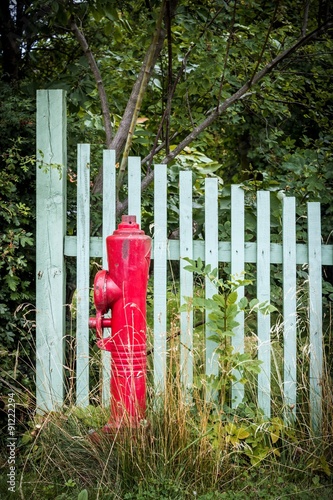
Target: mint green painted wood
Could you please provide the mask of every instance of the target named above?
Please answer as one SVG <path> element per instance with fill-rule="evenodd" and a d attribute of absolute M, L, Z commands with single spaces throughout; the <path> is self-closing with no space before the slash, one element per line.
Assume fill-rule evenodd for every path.
<path fill-rule="evenodd" d="M 106 238 L 113 233 L 116 228 L 116 155 L 114 150 L 103 150 L 103 207 L 102 230 L 102 239 L 100 241 L 102 245 L 102 255 L 102 263 L 103 269 L 108 269 L 108 263 L 106 247 Z"/>
<path fill-rule="evenodd" d="M 216 178 L 206 178 L 205 181 L 205 265 L 211 265 L 211 270 L 218 269 L 218 183 Z M 209 339 L 209 338 L 213 333 L 207 325 L 209 321 L 209 315 L 210 311 L 207 309 L 205 313 L 206 325 L 205 331 L 206 337 L 206 374 L 217 376 L 219 372 L 218 357 L 215 351 L 217 343 Z M 217 293 L 217 287 L 210 279 L 206 278 L 205 281 L 205 297 L 210 298 Z M 207 393 L 207 399 L 210 399 L 209 395 Z"/>
<path fill-rule="evenodd" d="M 65 92 L 60 90 L 39 90 L 37 94 L 37 148 L 36 155 L 37 161 L 36 184 L 37 197 L 36 254 L 36 404 L 38 413 L 55 410 L 63 405 L 64 391 L 63 366 L 64 354 L 65 288 L 65 268 L 63 247 L 66 224 L 66 115 Z"/>
<path fill-rule="evenodd" d="M 270 193 L 265 191 L 258 191 L 257 194 L 257 297 L 260 302 L 270 302 Z M 260 373 L 258 375 L 258 403 L 267 417 L 270 417 L 271 358 L 270 345 L 270 314 L 264 315 L 259 312 L 257 316 L 258 335 L 258 359 L 262 361 Z"/>
<path fill-rule="evenodd" d="M 313 202 L 307 204 L 308 212 L 308 243 L 309 265 L 309 301 L 310 345 L 310 407 L 313 431 L 316 434 L 320 433 L 322 420 L 322 391 L 323 363 L 323 343 L 322 320 L 322 273 L 321 250 L 321 223 L 320 204 Z"/>
<path fill-rule="evenodd" d="M 90 257 L 97 257 L 101 258 L 103 250 L 103 241 L 102 237 L 90 237 L 89 251 Z M 64 256 L 75 257 L 77 256 L 77 236 L 70 236 L 66 235 L 64 243 Z"/>
<path fill-rule="evenodd" d="M 128 157 L 128 197 L 129 201 L 128 208 L 128 214 L 136 216 L 137 223 L 141 226 L 141 161 L 140 157 Z"/>
<path fill-rule="evenodd" d="M 183 306 L 186 302 L 186 297 L 192 298 L 193 294 L 193 274 L 183 268 L 189 263 L 183 260 L 186 257 L 193 259 L 193 234 L 192 211 L 192 171 L 181 171 L 179 182 L 179 201 L 180 205 L 179 216 L 179 223 L 180 233 L 179 237 L 180 249 L 180 305 Z M 190 304 L 186 311 L 180 312 L 180 331 L 181 349 L 180 353 L 181 371 L 181 379 L 184 390 L 187 395 L 193 384 L 193 311 Z"/>
<path fill-rule="evenodd" d="M 166 165 L 155 165 L 154 190 L 154 223 L 153 234 L 154 282 L 154 364 L 154 379 L 155 389 L 157 394 L 163 393 L 165 389 L 166 377 L 167 335 L 167 230 L 167 169 Z"/>
<path fill-rule="evenodd" d="M 231 242 L 219 242 L 218 247 L 218 256 L 219 262 L 231 262 Z M 90 257 L 102 257 L 103 241 L 101 237 L 90 237 Z M 256 263 L 257 244 L 253 242 L 245 242 L 244 246 L 245 254 L 245 263 Z M 271 243 L 270 247 L 271 261 L 272 264 L 283 264 L 282 256 L 283 252 L 283 248 L 281 244 Z M 308 264 L 308 258 L 307 245 L 303 244 L 296 244 L 296 263 L 301 265 Z M 65 236 L 65 256 L 76 257 L 76 236 Z M 322 245 L 322 265 L 331 266 L 333 261 L 333 245 Z M 205 241 L 193 240 L 193 251 L 194 259 L 200 258 L 205 261 Z M 168 245 L 168 259 L 173 260 L 179 260 L 179 240 L 169 240 Z"/>
<path fill-rule="evenodd" d="M 297 357 L 297 348 L 296 344 L 297 336 L 296 287 L 296 209 L 295 198 L 289 197 L 283 198 L 283 302 L 283 311 L 284 365 L 284 376 L 283 389 L 285 409 L 285 417 L 288 421 L 291 416 L 293 420 L 296 415 L 296 405 L 297 379 L 296 375 Z"/>
<path fill-rule="evenodd" d="M 76 402 L 77 406 L 87 407 L 89 403 L 89 278 L 90 280 L 89 257 L 90 221 L 90 144 L 79 144 L 77 155 L 77 271 L 77 309 L 76 332 Z"/>
<path fill-rule="evenodd" d="M 231 186 L 231 275 L 236 279 L 240 279 L 244 278 L 245 264 L 245 249 L 244 247 L 245 239 L 244 235 L 245 227 L 244 190 L 238 185 Z M 232 337 L 232 344 L 235 352 L 244 353 L 244 311 L 237 314 L 236 320 L 240 325 L 234 329 L 234 337 Z M 232 406 L 237 407 L 242 401 L 244 397 L 244 385 L 239 382 L 241 375 L 238 369 L 233 373 L 237 380 L 233 383 L 232 390 Z M 244 287 L 238 287 L 237 292 L 238 296 L 237 301 L 244 297 Z"/>
<path fill-rule="evenodd" d="M 103 269 L 108 269 L 108 262 L 106 248 L 106 240 L 107 236 L 111 235 L 116 228 L 116 156 L 114 150 L 103 150 L 103 208 L 102 231 L 102 265 Z M 103 350 L 101 351 L 102 373 L 102 402 L 105 407 L 109 406 L 110 402 L 110 387 L 111 357 L 109 352 Z M 111 336 L 111 329 L 104 329 L 103 334 L 104 338 Z"/>

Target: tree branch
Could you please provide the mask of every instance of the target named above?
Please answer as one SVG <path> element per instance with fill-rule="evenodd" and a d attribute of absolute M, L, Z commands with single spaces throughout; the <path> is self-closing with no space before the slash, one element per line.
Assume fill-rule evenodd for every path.
<path fill-rule="evenodd" d="M 156 48 L 160 39 L 162 30 L 162 24 L 165 12 L 166 0 L 163 1 L 157 22 L 152 42 L 147 52 L 145 60 L 144 66 L 141 72 L 142 76 L 140 80 L 140 84 L 133 108 L 131 114 L 130 124 L 127 132 L 127 136 L 122 159 L 117 178 L 117 199 L 121 186 L 122 186 L 128 158 L 133 139 L 133 136 L 139 112 L 141 108 L 142 101 L 151 75 L 152 70 L 156 61 Z M 163 33 L 163 41 L 165 35 Z"/>
<path fill-rule="evenodd" d="M 167 104 L 161 119 L 157 133 L 154 142 L 153 147 L 151 151 L 147 157 L 145 163 L 149 158 L 148 171 L 150 169 L 154 155 L 159 151 L 165 147 L 168 150 L 166 141 L 163 142 L 162 148 L 161 145 L 157 147 L 157 144 L 161 134 L 165 120 L 170 115 L 171 111 L 171 105 L 173 96 L 180 78 L 184 71 L 188 57 L 194 46 L 194 43 L 187 52 L 183 58 L 181 66 L 175 79 L 173 85 L 171 89 L 168 93 Z"/>
<path fill-rule="evenodd" d="M 104 125 L 105 129 L 106 139 L 106 146 L 108 149 L 111 148 L 113 132 L 112 129 L 108 101 L 102 79 L 99 69 L 93 54 L 90 48 L 83 32 L 77 25 L 74 19 L 72 19 L 71 24 L 71 29 L 74 33 L 82 48 L 84 53 L 87 58 L 89 65 L 94 76 L 96 82 L 101 103 L 102 112 Z"/>
<path fill-rule="evenodd" d="M 126 143 L 136 107 L 139 94 L 144 92 L 149 82 L 150 77 L 158 57 L 162 49 L 165 36 L 165 31 L 162 26 L 158 33 L 155 29 L 155 33 L 159 34 L 156 39 L 154 35 L 155 44 L 151 44 L 147 52 L 138 77 L 133 86 L 131 94 L 128 101 L 120 124 L 110 146 L 110 149 L 114 149 L 116 153 L 116 158 L 118 159 Z M 103 179 L 102 168 L 96 178 L 93 189 L 94 194 L 102 192 Z M 177 4 L 178 0 L 172 0 L 172 9 L 174 10 Z M 147 64 L 148 58 L 151 58 L 149 66 Z M 145 87 L 141 84 L 145 81 Z"/>
<path fill-rule="evenodd" d="M 189 56 L 196 46 L 197 42 L 196 43 L 192 42 L 184 57 L 182 61 L 176 77 L 171 88 L 168 88 L 168 93 L 167 104 L 161 119 L 157 133 L 154 141 L 153 148 L 144 160 L 142 160 L 142 164 L 146 164 L 149 160 L 147 173 L 149 173 L 154 155 L 158 152 L 165 146 L 168 154 L 167 142 L 165 141 L 157 147 L 157 144 L 161 134 L 163 127 L 164 123 L 171 113 L 172 99 L 180 79 L 186 68 L 187 61 Z M 221 7 L 209 21 L 203 29 L 201 33 L 198 38 L 199 41 L 203 36 L 206 31 L 214 22 L 220 13 L 222 12 L 223 8 Z M 171 140 L 178 135 L 177 131 L 171 138 Z M 189 111 L 190 114 L 190 108 Z"/>
<path fill-rule="evenodd" d="M 236 14 L 237 1 L 235 1 L 234 4 L 232 20 L 231 27 L 228 38 L 225 53 L 223 66 L 223 70 L 220 84 L 218 97 L 217 102 L 217 106 L 219 106 L 221 98 L 224 82 L 225 78 L 225 74 L 228 60 L 233 37 L 235 24 Z"/>
<path fill-rule="evenodd" d="M 236 92 L 228 98 L 199 125 L 169 154 L 163 159 L 161 163 L 166 164 L 172 160 L 187 146 L 195 139 L 199 136 L 201 132 L 211 125 L 217 118 L 219 116 L 227 110 L 230 106 L 243 97 L 246 92 L 268 74 L 281 62 L 291 55 L 301 47 L 309 42 L 318 35 L 333 25 L 333 21 L 326 23 L 309 34 L 304 37 L 302 37 L 290 47 L 277 56 L 261 70 L 258 72 L 249 80 Z"/>
<path fill-rule="evenodd" d="M 276 66 L 294 53 L 300 48 L 308 43 L 317 36 L 333 26 L 333 21 L 328 21 L 307 35 L 300 38 L 290 47 L 278 55 L 263 68 L 259 71 L 236 92 L 217 107 L 196 127 L 181 141 L 175 149 L 165 156 L 165 158 L 159 163 L 167 164 L 171 161 L 187 146 L 194 140 L 222 114 L 233 104 L 244 97 L 248 90 L 255 85 L 273 70 Z M 155 172 L 151 171 L 146 175 L 142 181 L 141 188 L 143 192 L 150 184 L 153 180 Z M 122 213 L 128 206 L 128 202 L 126 199 L 123 203 L 119 204 L 117 211 L 118 215 Z"/>
<path fill-rule="evenodd" d="M 250 87 L 252 84 L 253 78 L 254 78 L 256 74 L 261 62 L 268 42 L 270 33 L 271 33 L 273 26 L 277 13 L 280 1 L 277 1 L 275 7 L 274 13 L 268 30 L 267 29 L 265 40 L 260 54 L 257 60 L 256 66 L 254 70 L 253 75 L 250 81 Z"/>
<path fill-rule="evenodd" d="M 306 31 L 307 29 L 309 12 L 310 0 L 305 0 L 304 12 L 303 16 L 303 20 L 301 32 L 301 36 L 305 36 L 306 35 Z"/>

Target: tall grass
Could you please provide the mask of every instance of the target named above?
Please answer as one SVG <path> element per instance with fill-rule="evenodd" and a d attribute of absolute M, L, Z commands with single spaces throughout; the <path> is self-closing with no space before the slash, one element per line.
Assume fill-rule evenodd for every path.
<path fill-rule="evenodd" d="M 250 403 L 233 411 L 206 401 L 203 389 L 196 384 L 190 395 L 185 395 L 180 381 L 179 348 L 176 327 L 170 333 L 171 341 L 169 346 L 166 391 L 159 396 L 149 389 L 146 420 L 137 428 L 124 428 L 105 435 L 101 430 L 109 418 L 109 412 L 98 402 L 95 389 L 93 395 L 94 404 L 84 409 L 70 405 L 61 411 L 31 418 L 21 441 L 19 487 L 20 498 L 49 498 L 144 499 L 176 499 L 199 498 L 207 500 L 215 498 L 261 498 L 258 491 L 265 493 L 264 498 L 309 498 L 330 498 L 330 474 L 333 469 L 333 425 L 331 416 L 332 386 L 328 374 L 323 383 L 323 406 L 324 410 L 323 433 L 319 439 L 312 436 L 306 411 L 292 427 L 285 425 L 281 420 L 269 421 Z M 272 481 L 279 483 L 280 494 L 271 490 Z M 265 449 L 262 459 L 255 459 L 255 453 L 260 449 Z M 254 385 L 247 392 L 255 394 Z"/>
<path fill-rule="evenodd" d="M 27 409 L 18 448 L 17 477 L 18 498 L 65 499 L 117 499 L 126 500 L 199 498 L 203 500 L 244 498 L 331 498 L 333 489 L 331 474 L 333 470 L 333 430 L 332 407 L 333 397 L 331 367 L 326 363 L 325 377 L 322 382 L 323 400 L 323 419 L 321 436 L 313 436 L 309 419 L 308 384 L 308 345 L 300 338 L 299 351 L 302 357 L 299 364 L 298 383 L 299 394 L 297 420 L 292 425 L 283 421 L 281 376 L 283 359 L 280 342 L 282 325 L 276 324 L 272 333 L 273 365 L 273 419 L 266 419 L 256 404 L 256 376 L 246 384 L 247 403 L 233 409 L 206 400 L 202 378 L 202 332 L 195 343 L 196 357 L 201 360 L 196 366 L 195 382 L 191 393 L 185 393 L 181 383 L 180 348 L 177 321 L 170 321 L 166 391 L 162 394 L 155 394 L 151 380 L 152 366 L 149 366 L 146 418 L 138 428 L 125 427 L 107 435 L 101 430 L 109 418 L 109 410 L 102 407 L 97 386 L 92 387 L 91 405 L 86 408 L 77 408 L 72 402 L 75 392 L 75 360 L 72 356 L 67 365 L 67 388 L 68 400 L 65 408 L 42 416 L 35 415 L 33 405 Z M 246 339 L 247 350 L 256 356 L 256 343 L 254 334 Z M 3 480 L 0 484 L 0 498 L 6 498 L 7 490 Z M 76 352 L 73 337 L 69 334 L 69 352 Z M 94 369 L 99 371 L 96 353 L 91 360 Z M 6 459 L 4 455 L 2 471 L 6 475 Z"/>

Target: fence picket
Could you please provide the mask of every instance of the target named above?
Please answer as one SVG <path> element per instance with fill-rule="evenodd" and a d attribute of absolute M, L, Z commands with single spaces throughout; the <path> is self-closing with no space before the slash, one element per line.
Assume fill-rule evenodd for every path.
<path fill-rule="evenodd" d="M 296 327 L 297 323 L 296 306 L 296 209 L 295 198 L 291 197 L 284 197 L 283 202 L 283 300 L 283 314 L 284 360 L 284 377 L 283 388 L 285 411 L 285 415 L 287 419 L 291 416 L 295 419 L 296 413 L 296 385 L 297 381 L 296 376 L 297 359 L 296 344 L 297 332 Z"/>
<path fill-rule="evenodd" d="M 265 191 L 258 191 L 257 194 L 257 297 L 260 302 L 270 302 L 270 193 Z M 270 314 L 263 315 L 259 311 L 257 316 L 258 340 L 258 359 L 263 362 L 260 367 L 261 371 L 258 375 L 258 402 L 267 417 L 270 417 L 271 360 L 270 331 Z"/>
<path fill-rule="evenodd" d="M 308 242 L 309 264 L 309 296 L 310 348 L 310 409 L 312 417 L 312 428 L 315 433 L 320 432 L 322 417 L 322 391 L 323 363 L 322 313 L 322 273 L 321 250 L 321 225 L 320 204 L 313 202 L 307 204 L 308 212 Z"/>
<path fill-rule="evenodd" d="M 216 178 L 206 178 L 205 181 L 205 265 L 211 265 L 211 270 L 218 269 L 218 183 Z M 207 309 L 205 313 L 206 329 L 205 327 L 206 341 L 206 374 L 217 376 L 219 372 L 218 357 L 216 353 L 214 352 L 217 346 L 217 343 L 209 339 L 209 338 L 213 333 L 207 325 L 209 321 L 209 315 L 210 311 Z M 217 288 L 207 277 L 205 280 L 205 295 L 206 299 L 210 298 L 217 293 Z M 210 399 L 209 394 L 206 399 Z"/>
<path fill-rule="evenodd" d="M 180 234 L 179 238 L 180 252 L 180 305 L 184 306 L 186 302 L 185 297 L 193 297 L 193 274 L 183 268 L 189 264 L 183 260 L 185 257 L 193 259 L 193 231 L 192 208 L 192 171 L 180 171 L 179 188 L 179 198 L 180 202 L 179 219 L 179 224 Z M 193 311 L 189 304 L 188 309 L 180 313 L 181 349 L 180 357 L 181 365 L 181 378 L 183 387 L 185 391 L 191 389 L 193 382 Z"/>
<path fill-rule="evenodd" d="M 102 265 L 103 269 L 108 269 L 108 263 L 106 247 L 106 237 L 112 234 L 116 227 L 116 166 L 115 168 L 116 159 L 115 150 L 103 150 L 103 207 L 102 230 Z M 105 407 L 109 406 L 110 400 L 110 381 L 111 359 L 110 352 L 102 350 L 101 352 L 102 374 L 102 402 Z M 103 338 L 109 337 L 111 333 L 111 329 L 104 329 Z"/>
<path fill-rule="evenodd" d="M 245 229 L 244 192 L 240 185 L 233 185 L 231 189 L 231 275 L 237 279 L 242 278 L 245 270 L 245 243 L 244 241 Z M 235 351 L 242 353 L 244 352 L 244 312 L 240 311 L 235 319 L 240 324 L 234 330 L 234 335 L 232 338 L 232 344 Z M 233 383 L 232 390 L 232 406 L 237 407 L 242 401 L 244 397 L 244 385 L 239 382 L 241 375 L 238 369 L 233 371 L 237 381 Z M 237 301 L 244 297 L 244 287 L 239 287 L 237 291 L 238 295 Z"/>
<path fill-rule="evenodd" d="M 167 225 L 167 174 L 166 165 L 155 165 L 154 192 L 154 226 L 153 230 L 154 234 L 153 238 L 154 242 L 153 248 L 154 270 L 154 326 L 154 379 L 155 389 L 157 394 L 163 393 L 165 389 L 166 376 L 167 334 Z"/>
<path fill-rule="evenodd" d="M 77 269 L 81 270 L 77 274 L 77 310 L 76 333 L 76 350 L 77 354 L 76 363 L 76 402 L 77 406 L 87 407 L 89 403 L 89 299 L 89 284 L 90 280 L 89 257 L 90 225 L 90 144 L 79 144 L 77 155 Z"/>
<path fill-rule="evenodd" d="M 129 202 L 128 207 L 128 215 L 135 215 L 137 223 L 141 226 L 141 161 L 140 157 L 128 157 L 128 198 Z"/>

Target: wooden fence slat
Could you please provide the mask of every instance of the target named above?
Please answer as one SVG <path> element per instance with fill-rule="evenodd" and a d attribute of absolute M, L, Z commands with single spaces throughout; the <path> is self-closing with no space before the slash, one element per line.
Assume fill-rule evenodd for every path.
<path fill-rule="evenodd" d="M 312 427 L 315 434 L 320 433 L 322 420 L 322 391 L 323 363 L 323 344 L 322 321 L 322 273 L 321 250 L 321 222 L 320 203 L 314 202 L 307 203 L 308 213 L 308 242 L 309 264 L 309 301 L 310 345 L 310 407 Z"/>
<path fill-rule="evenodd" d="M 135 215 L 137 223 L 141 226 L 141 161 L 140 157 L 128 157 L 128 198 L 129 202 L 128 207 L 128 215 Z"/>
<path fill-rule="evenodd" d="M 296 343 L 297 337 L 296 288 L 296 207 L 295 198 L 286 196 L 283 200 L 283 326 L 284 348 L 284 375 L 283 388 L 285 411 L 286 419 L 296 416 L 296 404 L 297 378 L 296 374 L 297 360 L 297 348 Z"/>
<path fill-rule="evenodd" d="M 205 265 L 211 265 L 211 270 L 218 269 L 218 183 L 216 178 L 206 178 L 205 181 Z M 207 325 L 209 321 L 209 315 L 210 311 L 207 309 L 205 313 L 206 329 L 205 328 L 206 340 L 206 358 L 205 368 L 207 376 L 212 375 L 217 376 L 219 372 L 218 355 L 214 352 L 218 344 L 208 338 L 213 334 Z M 217 293 L 217 288 L 207 277 L 205 280 L 205 297 L 210 298 Z M 208 395 L 206 399 L 210 399 Z"/>
<path fill-rule="evenodd" d="M 154 267 L 154 381 L 156 393 L 159 394 L 164 393 L 166 380 L 167 330 L 167 230 L 167 166 L 163 165 L 156 165 L 154 171 L 154 235 L 153 239 L 154 243 L 153 249 Z"/>
<path fill-rule="evenodd" d="M 79 144 L 77 154 L 77 270 L 77 305 L 76 338 L 76 402 L 77 406 L 87 407 L 89 403 L 89 283 L 90 279 L 89 258 L 90 222 L 90 144 Z"/>
<path fill-rule="evenodd" d="M 237 278 L 242 278 L 242 274 L 245 270 L 245 248 L 244 244 L 245 224 L 244 195 L 244 190 L 238 185 L 231 186 L 231 275 Z M 232 344 L 235 351 L 242 353 L 244 352 L 244 312 L 240 311 L 235 319 L 240 325 L 234 329 L 234 335 L 232 338 Z M 240 371 L 235 370 L 234 374 L 237 380 L 232 386 L 232 406 L 237 407 L 242 401 L 244 397 L 244 385 L 238 381 L 241 377 Z M 244 297 L 244 287 L 239 287 L 237 291 L 238 296 L 237 301 Z"/>
<path fill-rule="evenodd" d="M 106 237 L 112 234 L 116 227 L 116 170 L 115 166 L 116 162 L 116 155 L 114 150 L 103 150 L 103 208 L 102 231 L 102 265 L 103 269 L 108 269 L 108 264 L 106 246 Z M 106 408 L 110 403 L 110 383 L 111 359 L 110 352 L 102 350 L 101 352 L 102 374 L 102 403 Z M 104 329 L 103 338 L 109 337 L 111 334 L 111 329 Z"/>
<path fill-rule="evenodd" d="M 185 296 L 191 298 L 193 295 L 193 274 L 183 268 L 189 264 L 183 260 L 185 257 L 193 259 L 193 232 L 192 209 L 192 171 L 181 171 L 179 182 L 179 198 L 180 208 L 179 206 L 180 240 L 180 305 L 183 306 L 186 302 Z M 181 350 L 180 354 L 181 370 L 181 379 L 184 390 L 187 395 L 193 384 L 193 311 L 189 303 L 188 310 L 180 313 L 180 332 Z"/>
<path fill-rule="evenodd" d="M 63 362 L 64 358 L 65 316 L 65 266 L 63 249 L 66 226 L 66 183 L 67 179 L 66 166 L 67 159 L 66 134 L 66 109 L 65 92 L 60 90 L 38 90 L 37 95 L 37 121 L 36 156 L 37 160 L 36 183 L 37 200 L 36 211 L 37 216 L 36 233 L 36 388 L 36 406 L 38 412 L 52 411 L 62 406 L 64 394 Z"/>
<path fill-rule="evenodd" d="M 260 302 L 270 302 L 270 193 L 265 191 L 258 191 L 257 194 L 257 297 Z M 258 338 L 258 359 L 262 361 L 260 373 L 258 375 L 258 404 L 268 418 L 271 414 L 270 410 L 271 368 L 270 331 L 270 314 L 263 315 L 259 311 L 257 316 Z"/>

